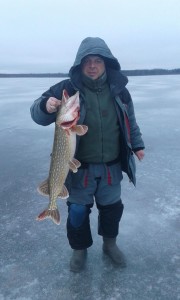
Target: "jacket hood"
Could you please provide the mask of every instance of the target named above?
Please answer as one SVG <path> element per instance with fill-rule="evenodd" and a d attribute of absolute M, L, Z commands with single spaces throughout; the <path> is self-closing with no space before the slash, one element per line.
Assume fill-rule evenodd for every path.
<path fill-rule="evenodd" d="M 102 57 L 104 59 L 106 67 L 109 67 L 118 71 L 120 70 L 120 65 L 117 59 L 117 58 L 114 57 L 106 43 L 105 44 L 104 40 L 98 37 L 86 37 L 81 43 L 77 52 L 76 57 L 74 63 L 69 72 L 69 76 L 71 77 L 76 69 L 79 69 L 81 64 L 82 59 L 88 55 L 98 55 Z"/>

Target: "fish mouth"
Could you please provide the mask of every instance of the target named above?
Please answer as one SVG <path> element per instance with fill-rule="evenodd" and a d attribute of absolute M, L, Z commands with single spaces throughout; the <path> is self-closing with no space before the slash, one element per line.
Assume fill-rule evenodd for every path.
<path fill-rule="evenodd" d="M 75 121 L 76 120 L 71 120 L 73 121 L 69 121 L 61 123 L 61 127 L 65 128 L 69 128 L 72 127 Z"/>

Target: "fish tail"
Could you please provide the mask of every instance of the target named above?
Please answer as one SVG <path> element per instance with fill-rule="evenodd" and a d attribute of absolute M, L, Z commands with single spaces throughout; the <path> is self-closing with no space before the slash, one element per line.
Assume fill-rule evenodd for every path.
<path fill-rule="evenodd" d="M 60 216 L 58 208 L 54 209 L 53 210 L 48 208 L 48 209 L 45 210 L 41 213 L 39 215 L 36 219 L 37 221 L 41 221 L 47 218 L 53 219 L 52 220 L 53 222 L 58 225 L 60 224 Z"/>

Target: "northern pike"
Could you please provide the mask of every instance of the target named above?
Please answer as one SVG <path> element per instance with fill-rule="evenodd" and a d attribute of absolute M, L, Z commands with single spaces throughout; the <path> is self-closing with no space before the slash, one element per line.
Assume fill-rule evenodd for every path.
<path fill-rule="evenodd" d="M 76 135 L 82 136 L 88 131 L 88 127 L 84 125 L 77 125 L 80 115 L 79 92 L 74 95 L 69 97 L 65 89 L 63 93 L 61 104 L 56 117 L 54 139 L 49 173 L 49 177 L 39 185 L 38 190 L 39 193 L 46 196 L 49 196 L 49 204 L 47 208 L 36 218 L 40 221 L 47 218 L 51 218 L 55 224 L 60 224 L 60 216 L 57 204 L 57 198 L 59 197 L 65 199 L 69 197 L 68 190 L 64 184 L 68 174 L 69 170 L 72 170 L 74 173 L 77 172 L 81 164 L 78 160 L 74 158 L 75 151 L 76 147 Z"/>

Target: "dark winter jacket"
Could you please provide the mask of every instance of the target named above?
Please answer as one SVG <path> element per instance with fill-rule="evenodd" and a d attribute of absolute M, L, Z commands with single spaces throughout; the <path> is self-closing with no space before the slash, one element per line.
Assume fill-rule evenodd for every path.
<path fill-rule="evenodd" d="M 136 181 L 135 176 L 135 161 L 132 153 L 145 147 L 141 135 L 140 130 L 136 122 L 133 104 L 130 94 L 126 87 L 128 81 L 127 77 L 122 74 L 120 70 L 120 65 L 117 59 L 112 54 L 105 42 L 99 38 L 87 38 L 80 44 L 74 64 L 70 70 L 69 75 L 70 78 L 62 81 L 53 86 L 34 102 L 31 108 L 31 115 L 33 120 L 38 124 L 45 126 L 55 122 L 56 117 L 56 113 L 49 114 L 46 110 L 46 103 L 50 96 L 61 100 L 63 88 L 64 90 L 65 88 L 70 96 L 74 94 L 78 89 L 80 93 L 80 118 L 77 124 L 83 124 L 86 114 L 86 110 L 83 92 L 83 87 L 81 77 L 81 62 L 84 57 L 88 55 L 99 55 L 104 59 L 106 67 L 107 79 L 115 106 L 119 122 L 122 139 L 121 145 L 120 158 L 122 169 L 128 175 L 130 180 L 135 184 Z M 80 136 L 77 136 L 77 145 L 76 149 L 78 149 Z"/>

